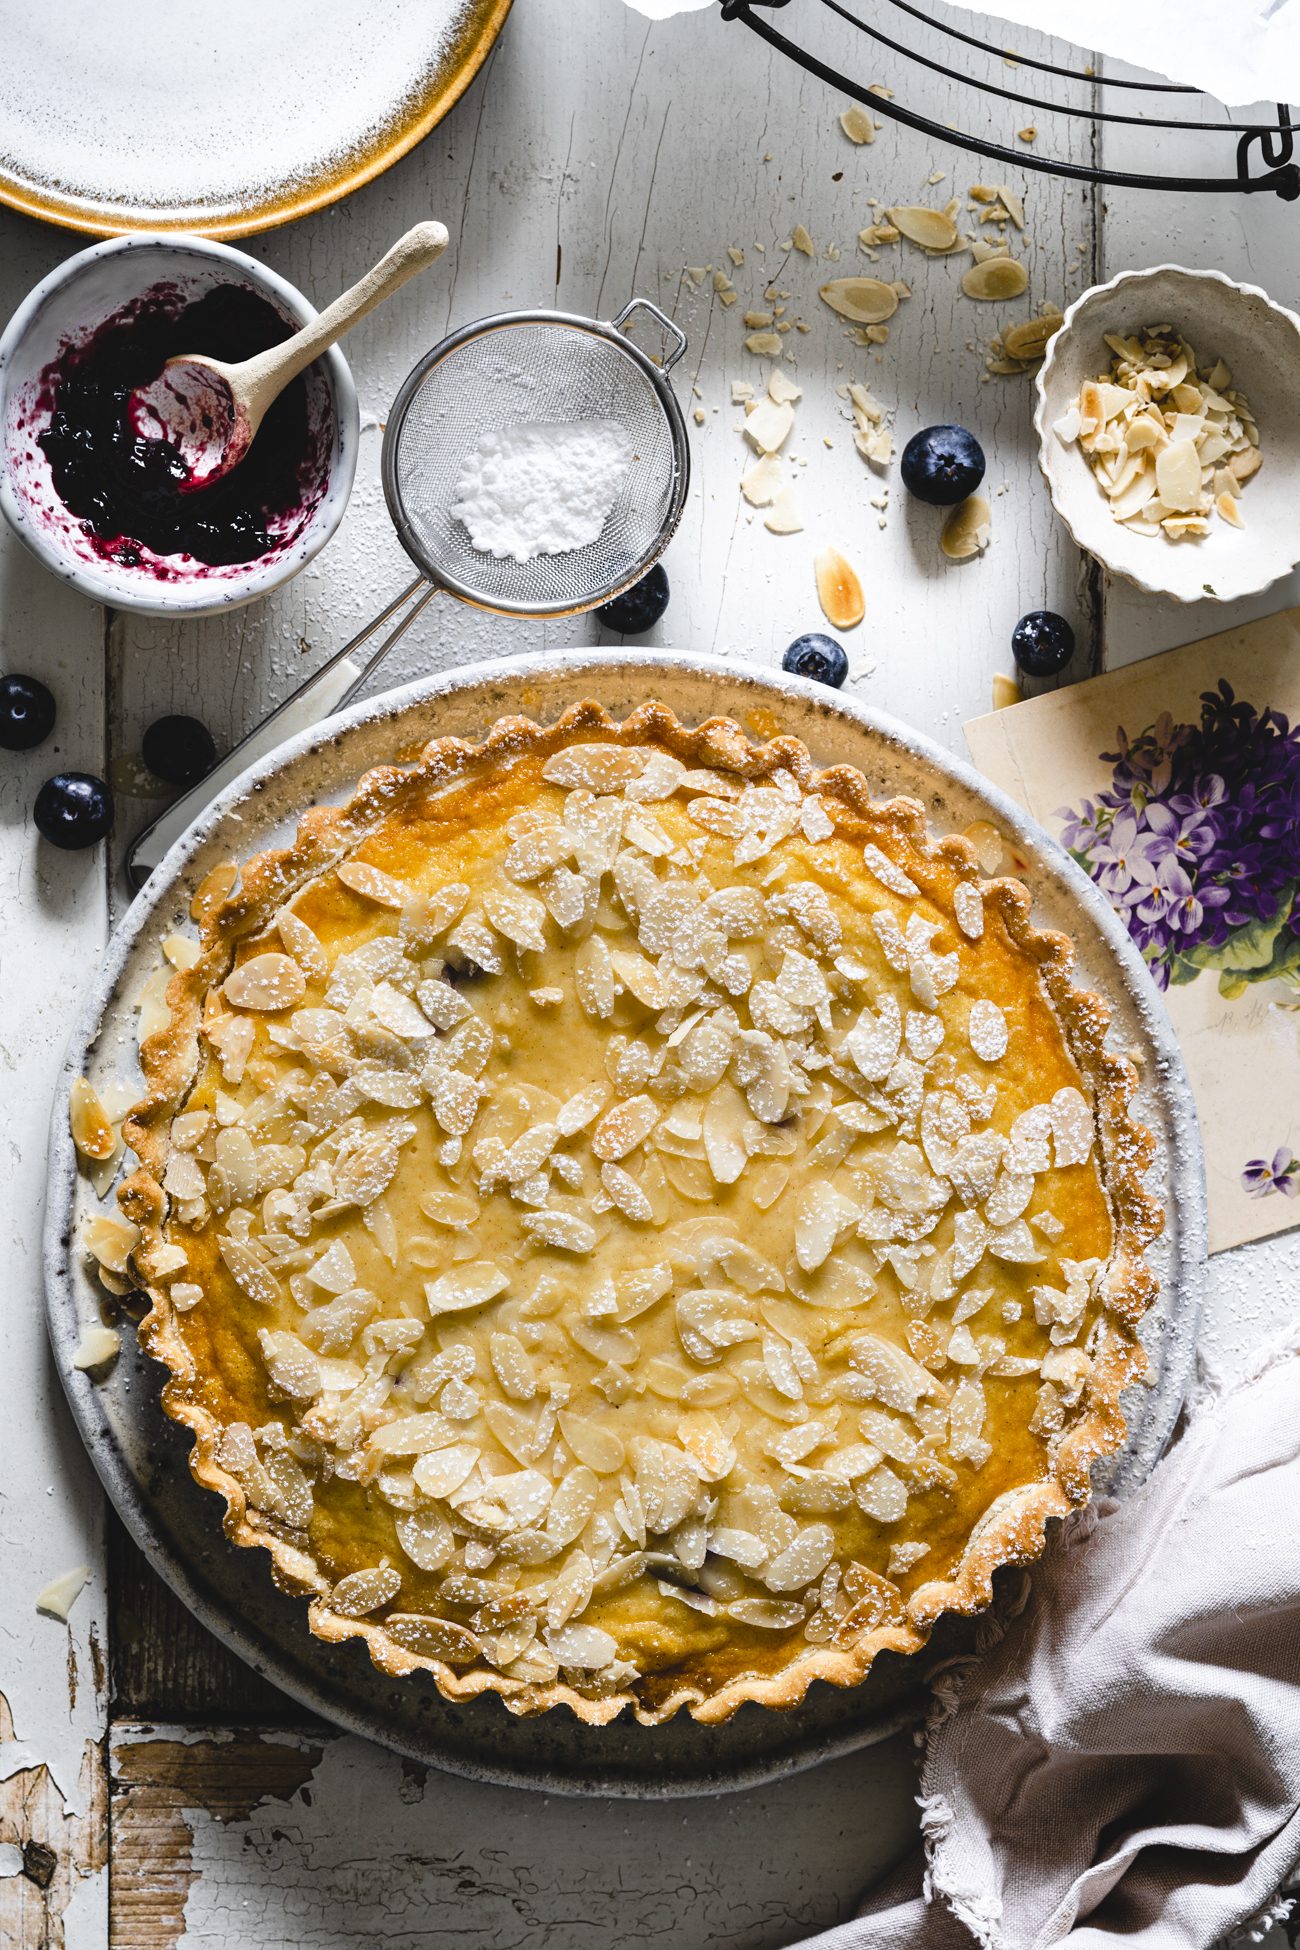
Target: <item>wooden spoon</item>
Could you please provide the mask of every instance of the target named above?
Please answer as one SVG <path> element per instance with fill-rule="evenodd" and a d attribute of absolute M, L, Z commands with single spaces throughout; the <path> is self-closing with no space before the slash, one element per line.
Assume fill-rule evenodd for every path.
<path fill-rule="evenodd" d="M 265 415 L 283 388 L 334 342 L 406 282 L 432 264 L 448 244 L 448 232 L 441 223 L 432 220 L 409 229 L 365 276 L 292 337 L 249 359 L 231 364 L 197 353 L 171 357 L 156 380 L 132 393 L 129 410 L 133 430 L 143 438 L 167 441 L 178 449 L 187 468 L 186 489 L 201 489 L 227 475 L 245 455 Z"/>

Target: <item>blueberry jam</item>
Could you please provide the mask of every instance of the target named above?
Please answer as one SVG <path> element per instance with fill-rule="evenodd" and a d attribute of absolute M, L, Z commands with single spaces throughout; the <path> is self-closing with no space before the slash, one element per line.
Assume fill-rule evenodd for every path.
<path fill-rule="evenodd" d="M 292 380 L 270 408 L 245 459 L 222 480 L 187 493 L 187 465 L 175 445 L 136 433 L 129 410 L 132 391 L 156 378 L 169 356 L 199 351 L 230 362 L 247 358 L 287 338 L 292 330 L 267 300 L 247 288 L 224 284 L 188 301 L 172 286 L 158 286 L 105 320 L 86 340 L 66 348 L 41 376 L 49 423 L 37 437 L 50 469 L 54 489 L 99 558 L 169 580 L 168 565 L 149 558 L 183 556 L 208 566 L 227 567 L 256 561 L 286 546 L 311 512 L 320 493 L 305 375 Z"/>

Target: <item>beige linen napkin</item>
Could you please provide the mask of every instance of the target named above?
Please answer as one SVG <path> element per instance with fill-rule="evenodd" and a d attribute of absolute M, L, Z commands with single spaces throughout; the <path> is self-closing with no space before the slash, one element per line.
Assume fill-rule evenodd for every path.
<path fill-rule="evenodd" d="M 936 1710 L 928 1733 L 920 1796 L 927 1861 L 904 1867 L 855 1920 L 809 1941 L 809 1950 L 968 1950 L 1033 1950 L 1064 1943 L 1072 1950 L 1197 1950 L 1256 1920 L 1286 1913 L 1276 1893 L 1300 1859 L 1300 1334 L 1229 1391 L 1206 1388 L 1182 1438 L 1138 1493 L 1122 1504 L 1097 1505 L 1059 1528 L 1042 1560 L 986 1627 L 983 1649 L 935 1674 Z"/>

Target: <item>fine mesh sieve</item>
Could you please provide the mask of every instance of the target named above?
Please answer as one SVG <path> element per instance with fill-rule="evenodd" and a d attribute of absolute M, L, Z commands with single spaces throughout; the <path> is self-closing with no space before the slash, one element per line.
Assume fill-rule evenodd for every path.
<path fill-rule="evenodd" d="M 389 419 L 383 453 L 383 485 L 400 540 L 427 578 L 472 603 L 511 615 L 558 616 L 588 610 L 638 581 L 662 552 L 678 521 L 688 479 L 688 452 L 681 414 L 663 376 L 686 342 L 657 308 L 636 299 L 611 325 L 555 313 L 521 313 L 489 319 L 458 332 L 427 355 L 404 382 Z M 462 465 L 487 433 L 525 423 L 565 424 L 593 420 L 615 421 L 630 440 L 633 458 L 599 537 L 585 547 L 519 562 L 478 551 L 451 510 Z M 678 342 L 660 370 L 617 329 L 638 305 L 653 314 Z"/>
<path fill-rule="evenodd" d="M 214 794 L 291 733 L 340 709 L 356 695 L 433 596 L 444 590 L 473 605 L 512 617 L 557 618 L 594 609 L 637 583 L 660 556 L 678 524 L 690 477 L 685 422 L 665 377 L 687 346 L 682 332 L 649 300 L 634 299 L 609 323 L 546 310 L 495 315 L 459 330 L 432 349 L 409 374 L 396 397 L 386 428 L 382 459 L 383 487 L 396 532 L 421 574 L 193 788 L 139 835 L 127 853 L 127 876 L 137 888 Z M 614 421 L 628 436 L 633 456 L 600 535 L 584 547 L 518 562 L 476 549 L 452 509 L 461 468 L 486 434 L 528 423 L 562 424 L 595 420 Z M 669 343 L 657 365 L 621 329 L 638 309 L 653 317 Z M 353 654 L 388 623 L 388 634 L 363 663 Z"/>

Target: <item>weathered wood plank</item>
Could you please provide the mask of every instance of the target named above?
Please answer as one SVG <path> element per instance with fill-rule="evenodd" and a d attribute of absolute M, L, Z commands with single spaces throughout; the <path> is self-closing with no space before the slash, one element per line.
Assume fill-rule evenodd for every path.
<path fill-rule="evenodd" d="M 907 1849 L 913 1838 L 914 1752 L 905 1739 L 776 1786 L 708 1802 L 641 1804 L 567 1800 L 492 1788 L 427 1772 L 352 1739 L 291 1731 L 205 1731 L 122 1724 L 112 1736 L 114 1950 L 202 1950 L 223 1950 L 233 1939 L 247 1950 L 360 1950 L 382 1940 L 388 1950 L 430 1950 L 464 1942 L 488 1950 L 597 1950 L 634 1943 L 683 1950 L 771 1950 L 851 1916 L 857 1894 Z M 877 1813 L 863 1823 L 866 1795 Z"/>
<path fill-rule="evenodd" d="M 58 769 L 102 770 L 105 759 L 103 614 L 49 577 L 6 529 L 0 536 L 0 667 L 42 677 L 55 694 L 60 717 L 53 737 L 33 753 L 0 755 L 0 1079 L 5 1124 L 0 1151 L 0 1242 L 6 1274 L 4 1364 L 7 1411 L 0 1421 L 0 1857 L 23 1866 L 0 1876 L 0 1944 L 94 1950 L 105 1940 L 106 1911 L 98 1742 L 105 1718 L 102 1499 L 71 1423 L 49 1357 L 43 1318 L 40 1229 L 49 1116 L 54 1084 L 79 992 L 96 969 L 106 924 L 104 849 L 61 855 L 38 838 L 30 817 L 39 782 Z M 7 213 L 0 214 L 0 321 L 68 250 L 67 238 Z M 66 1626 L 35 1612 L 35 1597 L 53 1577 L 82 1564 L 93 1576 Z"/>

